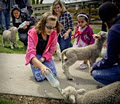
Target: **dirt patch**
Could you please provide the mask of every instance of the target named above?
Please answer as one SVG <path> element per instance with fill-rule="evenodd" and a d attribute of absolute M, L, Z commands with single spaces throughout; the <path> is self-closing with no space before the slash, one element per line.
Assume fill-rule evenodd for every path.
<path fill-rule="evenodd" d="M 3 98 L 7 100 L 13 101 L 18 103 L 29 104 L 66 104 L 64 100 L 52 99 L 44 98 L 29 96 L 25 96 L 15 95 L 1 94 L 0 93 L 0 98 Z"/>

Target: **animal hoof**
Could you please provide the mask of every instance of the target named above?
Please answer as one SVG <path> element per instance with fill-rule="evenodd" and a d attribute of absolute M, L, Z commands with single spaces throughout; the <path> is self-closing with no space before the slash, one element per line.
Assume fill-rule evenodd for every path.
<path fill-rule="evenodd" d="M 61 61 L 61 59 L 58 60 Z"/>
<path fill-rule="evenodd" d="M 71 80 L 75 80 L 71 77 L 70 77 L 66 79 L 73 81 Z"/>
<path fill-rule="evenodd" d="M 14 49 L 12 46 L 11 49 Z"/>

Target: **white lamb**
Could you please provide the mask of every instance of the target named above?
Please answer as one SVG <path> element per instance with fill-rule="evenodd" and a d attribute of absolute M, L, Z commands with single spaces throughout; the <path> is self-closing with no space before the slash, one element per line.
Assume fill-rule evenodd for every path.
<path fill-rule="evenodd" d="M 17 48 L 18 46 L 16 39 L 16 35 L 18 31 L 18 28 L 14 27 L 12 27 L 9 29 L 4 31 L 2 37 L 2 44 L 4 48 L 5 44 L 5 41 L 8 41 L 10 45 L 11 49 L 14 49 L 13 45 L 16 45 Z"/>
<path fill-rule="evenodd" d="M 104 87 L 94 90 L 86 92 L 85 89 L 81 89 L 77 90 L 73 87 L 71 86 L 67 87 L 64 89 L 62 89 L 62 95 L 66 102 L 70 104 L 120 104 L 120 82 L 117 82 L 113 83 Z"/>
<path fill-rule="evenodd" d="M 64 50 L 62 53 L 62 67 L 64 71 L 64 73 L 68 80 L 73 80 L 73 79 L 69 72 L 69 67 L 75 63 L 76 61 L 81 60 L 89 60 L 90 64 L 91 67 L 92 65 L 96 60 L 99 56 L 100 55 L 103 44 L 107 37 L 107 32 L 100 31 L 98 34 L 94 34 L 94 36 L 93 36 L 95 39 L 95 43 L 91 45 L 84 47 L 80 48 L 76 48 L 72 47 Z M 65 55 L 67 59 L 65 62 L 64 57 Z"/>

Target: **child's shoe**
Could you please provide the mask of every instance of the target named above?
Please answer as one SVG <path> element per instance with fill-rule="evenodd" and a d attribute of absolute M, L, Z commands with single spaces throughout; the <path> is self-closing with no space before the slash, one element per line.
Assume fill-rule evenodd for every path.
<path fill-rule="evenodd" d="M 81 65 L 80 63 L 80 69 L 84 69 L 88 68 L 88 64 L 86 64 L 82 63 Z"/>

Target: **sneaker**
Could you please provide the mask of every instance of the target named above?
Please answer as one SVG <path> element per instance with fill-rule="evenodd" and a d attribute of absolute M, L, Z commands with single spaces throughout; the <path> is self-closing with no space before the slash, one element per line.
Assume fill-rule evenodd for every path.
<path fill-rule="evenodd" d="M 88 64 L 80 64 L 80 69 L 84 69 L 88 68 Z"/>

